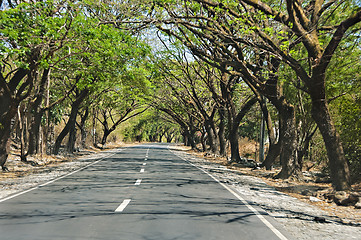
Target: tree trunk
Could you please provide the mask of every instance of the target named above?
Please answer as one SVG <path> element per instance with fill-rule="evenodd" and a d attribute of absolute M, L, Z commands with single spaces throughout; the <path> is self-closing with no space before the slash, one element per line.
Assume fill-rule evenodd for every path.
<path fill-rule="evenodd" d="M 219 146 L 219 152 L 221 156 L 225 156 L 226 154 L 226 147 L 225 130 L 225 111 L 223 110 L 219 110 L 220 120 L 220 122 L 218 126 L 219 130 L 218 132 Z"/>
<path fill-rule="evenodd" d="M 280 157 L 282 168 L 281 172 L 276 176 L 279 178 L 286 179 L 290 177 L 291 175 L 296 176 L 301 176 L 301 171 L 298 164 L 297 151 L 297 129 L 296 124 L 295 111 L 293 106 L 288 104 L 284 104 L 280 112 L 279 111 L 280 117 L 280 134 L 281 152 Z"/>
<path fill-rule="evenodd" d="M 10 137 L 10 129 L 9 129 L 7 134 L 7 131 L 3 131 L 3 134 L 1 135 L 0 142 L 0 166 L 1 166 L 3 171 L 7 171 L 5 164 L 7 160 L 8 154 L 9 156 L 10 145 L 9 141 L 8 141 Z"/>
<path fill-rule="evenodd" d="M 153 135 L 149 135 L 148 138 L 150 142 L 155 142 L 156 137 Z"/>
<path fill-rule="evenodd" d="M 318 129 L 318 127 L 317 127 L 311 132 L 306 133 L 306 136 L 302 144 L 302 140 L 301 142 L 298 151 L 298 162 L 300 166 L 301 170 L 303 167 L 304 160 L 303 159 L 307 153 L 309 153 L 310 144 L 312 139 L 314 135 Z"/>
<path fill-rule="evenodd" d="M 19 133 L 20 143 L 20 160 L 23 162 L 27 162 L 27 155 L 25 148 L 26 148 L 25 143 L 25 131 L 24 126 L 26 126 L 26 122 L 25 122 L 23 117 L 22 116 L 20 106 L 19 104 L 18 111 L 19 129 L 20 135 Z"/>
<path fill-rule="evenodd" d="M 160 133 L 158 142 L 161 143 L 162 143 L 162 138 L 163 140 L 164 133 Z"/>
<path fill-rule="evenodd" d="M 194 134 L 191 133 L 189 136 L 189 140 L 190 146 L 191 146 L 193 150 L 197 150 L 197 148 L 196 143 L 194 138 Z"/>
<path fill-rule="evenodd" d="M 188 145 L 186 146 L 191 146 L 193 150 L 196 150 L 197 149 L 194 137 L 194 134 L 192 130 L 188 130 L 188 128 L 185 132 L 187 140 Z"/>
<path fill-rule="evenodd" d="M 69 132 L 75 126 L 76 118 L 80 105 L 84 99 L 85 99 L 89 92 L 89 90 L 88 89 L 84 89 L 77 97 L 75 101 L 72 104 L 71 112 L 67 123 L 63 130 L 62 131 L 57 138 L 54 145 L 53 154 L 57 155 L 59 152 L 61 144 L 63 140 Z"/>
<path fill-rule="evenodd" d="M 96 121 L 98 113 L 99 112 L 95 111 L 95 108 L 93 108 L 92 115 L 93 116 L 92 121 L 92 142 L 94 147 L 97 147 L 97 136 L 96 125 Z"/>
<path fill-rule="evenodd" d="M 43 115 L 43 111 L 38 111 L 40 112 L 33 112 L 31 117 L 30 118 L 31 120 L 29 130 L 29 139 L 28 154 L 32 155 L 33 154 L 39 153 L 40 149 L 39 148 L 40 136 L 40 132 L 41 120 Z"/>
<path fill-rule="evenodd" d="M 175 136 L 174 133 L 176 131 L 168 129 L 165 134 L 166 139 L 167 143 L 171 143 L 173 140 Z"/>
<path fill-rule="evenodd" d="M 82 148 L 86 148 L 86 144 L 87 132 L 85 128 L 85 124 L 87 119 L 88 119 L 89 113 L 89 108 L 87 107 L 85 111 L 84 115 L 81 116 L 81 122 L 79 126 L 79 127 L 81 131 L 81 144 Z"/>
<path fill-rule="evenodd" d="M 53 154 L 56 155 L 58 154 L 60 150 L 61 144 L 63 140 L 69 132 L 72 119 L 71 121 L 71 115 L 66 125 L 56 139 L 53 150 Z"/>
<path fill-rule="evenodd" d="M 232 115 L 232 111 L 229 112 L 229 127 L 230 131 L 229 135 L 229 139 L 231 147 L 231 161 L 240 162 L 241 160 L 239 153 L 239 146 L 238 139 L 239 141 L 238 132 L 239 126 L 243 118 L 246 114 L 257 101 L 257 97 L 253 97 L 245 103 L 241 110 L 237 115 L 233 116 Z"/>
<path fill-rule="evenodd" d="M 326 101 L 312 99 L 312 116 L 316 123 L 323 137 L 323 138 L 327 152 L 329 163 L 330 174 L 332 181 L 333 187 L 338 191 L 342 190 L 346 190 L 350 189 L 350 172 L 347 160 L 346 160 L 341 141 L 339 134 L 338 134 L 334 125 L 329 111 L 328 106 Z"/>
<path fill-rule="evenodd" d="M 73 119 L 70 123 L 69 131 L 69 135 L 68 142 L 66 148 L 68 153 L 73 153 L 75 150 L 76 135 L 77 131 L 76 126 L 76 114 L 73 122 Z"/>
<path fill-rule="evenodd" d="M 207 138 L 207 142 L 209 146 L 212 153 L 216 153 L 217 152 L 217 148 L 215 144 L 215 137 L 213 133 L 212 129 L 209 122 L 207 122 L 209 121 L 205 122 L 205 129 L 207 133 L 208 137 Z"/>
<path fill-rule="evenodd" d="M 332 119 L 329 109 L 326 97 L 325 76 L 324 72 L 319 72 L 315 66 L 313 74 L 313 77 L 306 82 L 312 102 L 312 107 L 311 111 L 312 117 L 315 121 L 321 133 L 327 152 L 330 175 L 333 187 L 337 190 L 349 190 L 351 187 L 351 180 L 349 166 L 344 153 L 342 143 L 339 134 L 338 134 Z"/>
<path fill-rule="evenodd" d="M 167 143 L 171 143 L 174 137 L 174 135 L 172 134 L 169 135 L 168 134 L 166 138 L 167 142 Z"/>
<path fill-rule="evenodd" d="M 44 69 L 42 77 L 40 83 L 39 89 L 34 98 L 34 102 L 30 104 L 30 113 L 29 111 L 30 116 L 29 139 L 28 154 L 35 154 L 40 152 L 40 130 L 42 115 L 43 117 L 44 112 L 41 108 L 41 106 L 43 99 L 45 95 L 46 87 L 48 80 L 50 72 L 50 69 Z"/>
<path fill-rule="evenodd" d="M 188 136 L 185 129 L 184 128 L 182 132 L 183 142 L 185 146 L 190 146 L 188 140 Z"/>
<path fill-rule="evenodd" d="M 101 144 L 104 146 L 106 144 L 108 136 L 110 135 L 111 131 L 108 129 L 104 129 L 103 136 L 102 137 Z"/>
<path fill-rule="evenodd" d="M 0 108 L 0 165 L 2 169 L 2 170 L 6 171 L 7 169 L 5 166 L 9 154 L 10 148 L 10 144 L 9 139 L 10 141 L 11 127 L 11 122 L 13 118 L 16 114 L 17 112 L 17 108 L 19 103 L 15 101 L 12 101 L 11 98 L 4 95 L 0 95 L 0 103 L 1 101 Z"/>
<path fill-rule="evenodd" d="M 281 148 L 280 147 L 281 143 L 276 143 L 276 138 L 274 128 L 273 130 L 272 120 L 265 101 L 264 98 L 261 98 L 260 105 L 263 115 L 265 118 L 267 128 L 269 143 L 269 147 L 267 155 L 265 160 L 263 161 L 261 166 L 265 166 L 267 170 L 271 170 L 273 164 L 276 160 L 280 153 Z M 279 100 L 277 99 L 272 99 L 275 100 Z"/>
<path fill-rule="evenodd" d="M 239 131 L 232 131 L 231 133 L 230 131 L 228 138 L 230 143 L 231 151 L 231 162 L 240 162 L 241 160 L 239 152 L 238 132 Z"/>
<path fill-rule="evenodd" d="M 216 125 L 213 119 L 212 119 L 210 123 L 211 131 L 213 136 L 214 142 L 214 152 L 212 153 L 219 153 L 219 141 L 218 137 L 219 137 L 217 130 Z"/>
<path fill-rule="evenodd" d="M 268 152 L 265 160 L 261 165 L 261 166 L 266 168 L 266 170 L 271 170 L 273 165 L 276 160 L 279 155 L 280 157 L 281 147 L 281 143 L 279 142 L 275 144 L 274 143 L 272 144 L 270 143 Z"/>
<path fill-rule="evenodd" d="M 207 141 L 206 136 L 206 132 L 204 131 L 202 131 L 201 135 L 201 139 L 200 139 L 202 147 L 202 151 L 205 152 L 207 151 L 207 147 L 206 142 Z"/>

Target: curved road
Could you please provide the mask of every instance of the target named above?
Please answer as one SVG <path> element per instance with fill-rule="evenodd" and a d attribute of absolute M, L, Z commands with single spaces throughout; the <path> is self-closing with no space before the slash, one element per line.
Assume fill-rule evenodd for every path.
<path fill-rule="evenodd" d="M 105 239 L 138 240 L 189 240 L 193 239 L 216 240 L 223 240 L 290 239 L 274 220 L 261 211 L 243 201 L 241 196 L 229 187 L 222 185 L 209 175 L 177 156 L 164 144 L 148 144 L 117 150 L 105 158 L 97 160 L 87 167 L 54 181 L 49 182 L 11 198 L 0 200 L 0 240 L 25 240 Z"/>

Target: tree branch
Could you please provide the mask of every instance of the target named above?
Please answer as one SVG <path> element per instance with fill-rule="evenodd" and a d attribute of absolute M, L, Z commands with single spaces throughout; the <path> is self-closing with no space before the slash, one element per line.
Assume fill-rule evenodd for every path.
<path fill-rule="evenodd" d="M 314 70 L 315 73 L 325 72 L 330 62 L 335 51 L 343 38 L 344 35 L 349 28 L 360 22 L 361 22 L 361 7 L 358 11 L 347 19 L 342 22 L 341 23 L 338 27 L 333 36 L 319 60 L 319 64 L 318 65 Z"/>

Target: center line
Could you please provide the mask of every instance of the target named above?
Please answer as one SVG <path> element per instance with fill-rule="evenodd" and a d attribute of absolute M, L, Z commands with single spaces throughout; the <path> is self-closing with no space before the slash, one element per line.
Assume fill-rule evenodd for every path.
<path fill-rule="evenodd" d="M 126 207 L 131 201 L 131 199 L 125 199 L 119 206 L 115 211 L 116 212 L 123 212 L 123 211 Z"/>
<path fill-rule="evenodd" d="M 142 181 L 142 179 L 138 179 L 135 183 L 135 185 L 140 185 Z"/>
<path fill-rule="evenodd" d="M 142 173 L 146 170 L 144 169 L 142 169 L 141 168 L 140 173 Z"/>

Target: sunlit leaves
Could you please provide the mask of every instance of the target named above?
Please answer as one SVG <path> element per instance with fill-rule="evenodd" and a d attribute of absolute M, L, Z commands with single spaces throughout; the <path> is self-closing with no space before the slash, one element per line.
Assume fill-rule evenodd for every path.
<path fill-rule="evenodd" d="M 5 59 L 9 57 L 13 59 L 15 64 L 19 66 L 26 65 L 29 60 L 32 49 L 37 48 L 43 52 L 42 58 L 47 57 L 47 54 L 59 45 L 67 31 L 68 16 L 66 11 L 60 12 L 55 9 L 55 5 L 53 1 L 47 1 L 43 2 L 37 2 L 32 4 L 28 3 L 22 3 L 15 8 L 6 10 L 0 12 L 0 18 L 1 49 L 1 57 Z"/>

